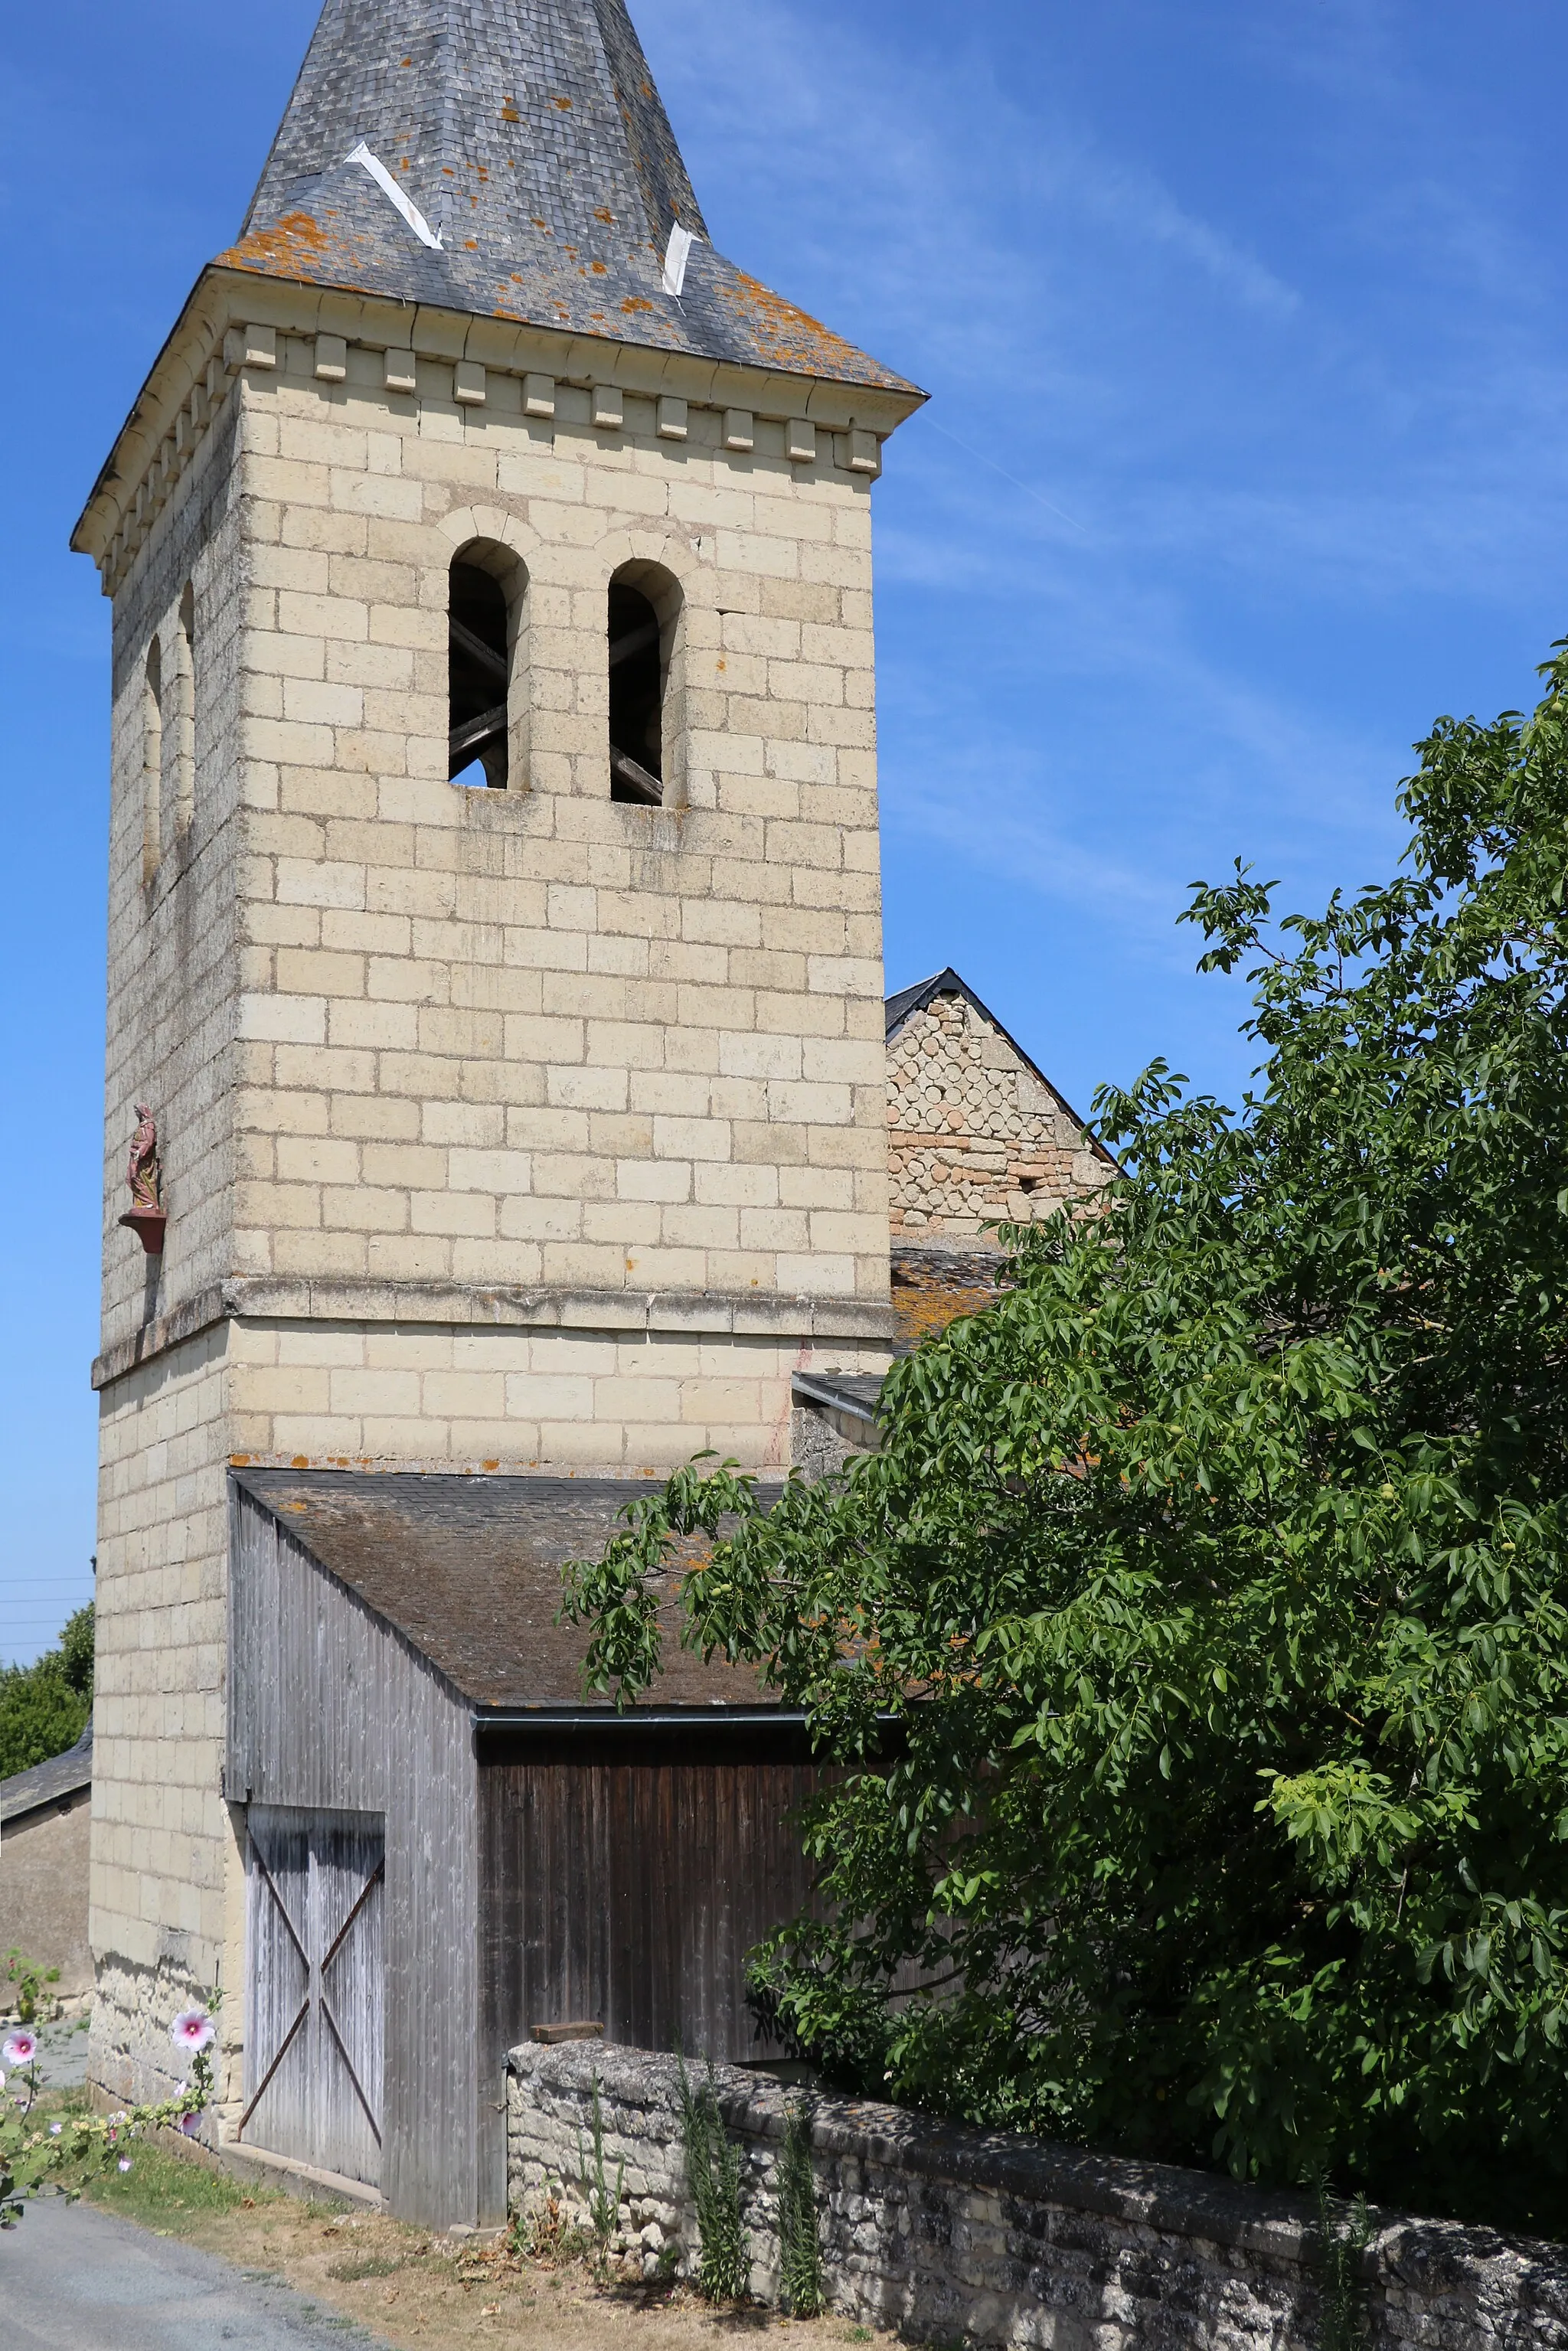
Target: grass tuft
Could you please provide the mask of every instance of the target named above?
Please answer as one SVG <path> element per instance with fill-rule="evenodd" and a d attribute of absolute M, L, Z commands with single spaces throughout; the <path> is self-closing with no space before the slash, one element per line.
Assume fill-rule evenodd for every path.
<path fill-rule="evenodd" d="M 255 2201 L 272 2200 L 245 2189 L 229 2177 L 196 2158 L 175 2156 L 141 2140 L 130 2145 L 131 2171 L 101 2174 L 86 2187 L 89 2200 L 152 2228 L 176 2219 L 224 2215 L 238 2210 L 248 2196 Z"/>

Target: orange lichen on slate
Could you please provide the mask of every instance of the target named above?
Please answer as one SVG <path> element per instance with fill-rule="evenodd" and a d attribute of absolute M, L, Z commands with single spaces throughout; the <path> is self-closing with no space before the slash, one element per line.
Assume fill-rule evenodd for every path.
<path fill-rule="evenodd" d="M 254 232 L 217 257 L 220 265 L 263 271 L 280 268 L 301 268 L 319 262 L 331 248 L 333 241 L 314 216 L 300 210 L 284 214 L 274 229 Z"/>
<path fill-rule="evenodd" d="M 816 371 L 825 360 L 845 364 L 852 381 L 862 376 L 865 364 L 864 355 L 818 320 L 789 302 L 747 273 L 736 269 L 732 284 L 720 283 L 716 291 L 758 332 L 777 343 L 779 357 L 793 360 L 807 371 Z"/>

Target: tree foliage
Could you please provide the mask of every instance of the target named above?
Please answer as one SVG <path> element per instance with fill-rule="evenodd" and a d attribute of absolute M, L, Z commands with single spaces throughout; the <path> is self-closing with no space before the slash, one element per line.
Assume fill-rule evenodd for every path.
<path fill-rule="evenodd" d="M 884 1386 L 882 1451 L 768 1508 L 747 1478 L 695 1464 L 635 1506 L 602 1562 L 571 1571 L 568 1609 L 594 1621 L 591 1679 L 633 1698 L 658 1670 L 657 1603 L 674 1536 L 702 1528 L 716 1540 L 684 1585 L 691 1645 L 754 1662 L 848 1772 L 813 1802 L 805 1831 L 831 1912 L 786 1927 L 754 1959 L 758 1993 L 800 2044 L 847 2077 L 935 2109 L 1271 2180 L 1338 2179 L 1428 2208 L 1568 2229 L 1568 1625 L 1565 1288 L 1568 1284 L 1568 654 L 1559 648 L 1533 716 L 1437 724 L 1401 795 L 1415 839 L 1396 879 L 1278 925 L 1249 873 L 1193 893 L 1207 969 L 1249 967 L 1260 1067 L 1237 1114 L 1155 1065 L 1132 1090 L 1096 1096 L 1097 1129 L 1123 1163 L 1104 1204 L 1010 1236 L 1010 1289 L 896 1365 Z"/>
<path fill-rule="evenodd" d="M 92 1706 L 94 1645 L 94 1609 L 90 1603 L 68 1617 L 57 1647 L 44 1653 L 31 1666 L 0 1668 L 0 1779 L 62 1753 L 73 1746 L 86 1726 Z"/>

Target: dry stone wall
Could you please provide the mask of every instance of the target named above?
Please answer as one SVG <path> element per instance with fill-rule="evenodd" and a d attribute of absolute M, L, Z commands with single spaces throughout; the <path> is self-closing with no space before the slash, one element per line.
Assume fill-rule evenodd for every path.
<path fill-rule="evenodd" d="M 943 2126 L 885 2105 L 819 2098 L 811 2130 L 826 2290 L 835 2311 L 922 2341 L 1079 2351 L 1312 2351 L 1321 2339 L 1321 2244 L 1304 2205 L 1174 2168 L 1121 2162 L 1010 2135 Z M 683 2273 L 695 2268 L 695 2239 L 681 2145 L 675 2059 L 665 2055 L 582 2043 L 513 2050 L 507 2064 L 508 2182 L 513 2210 L 527 2210 L 554 2188 L 578 2204 L 595 2082 L 601 2086 L 607 2174 L 625 2162 L 619 2251 L 652 2276 L 674 2243 Z M 1370 2351 L 1562 2351 L 1568 2343 L 1568 2258 L 1561 2248 L 1435 2222 L 1385 2216 L 1362 2265 Z M 756 2294 L 771 2300 L 777 2292 L 776 2173 L 791 2094 L 767 2077 L 727 2066 L 715 2072 L 720 2106 L 739 2149 Z"/>

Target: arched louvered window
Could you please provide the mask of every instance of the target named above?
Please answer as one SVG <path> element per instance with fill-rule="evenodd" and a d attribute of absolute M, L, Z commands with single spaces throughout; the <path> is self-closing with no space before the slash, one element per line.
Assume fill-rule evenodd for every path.
<path fill-rule="evenodd" d="M 149 646 L 144 670 L 141 704 L 141 872 L 143 883 L 151 883 L 156 875 L 162 853 L 162 655 L 156 636 Z"/>
<path fill-rule="evenodd" d="M 671 805 L 673 732 L 670 723 L 670 686 L 672 656 L 681 603 L 678 583 L 656 565 L 640 563 L 622 567 L 612 579 L 608 593 L 609 732 L 611 797 L 615 800 L 649 806 Z"/>
<path fill-rule="evenodd" d="M 195 667 L 193 592 L 188 582 L 180 601 L 174 646 L 172 775 L 173 788 L 173 827 L 177 840 L 188 836 L 194 814 L 195 756 Z"/>
<path fill-rule="evenodd" d="M 525 646 L 526 575 L 515 556 L 506 549 L 476 542 L 463 549 L 450 566 L 449 614 L 448 774 L 453 782 L 500 789 L 526 788 L 527 722 Z"/>

